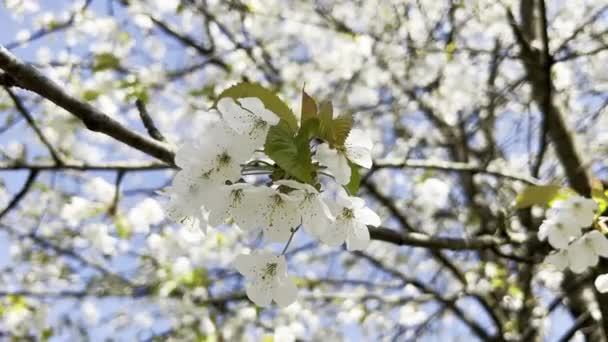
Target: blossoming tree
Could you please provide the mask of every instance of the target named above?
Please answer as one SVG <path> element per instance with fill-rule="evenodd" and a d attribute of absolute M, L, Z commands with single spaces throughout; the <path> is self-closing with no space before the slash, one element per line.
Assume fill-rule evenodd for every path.
<path fill-rule="evenodd" d="M 608 200 L 606 162 L 608 135 L 608 7 L 604 1 L 510 0 L 288 1 L 246 0 L 91 0 L 69 1 L 5 0 L 0 13 L 0 137 L 0 240 L 3 252 L 0 258 L 0 334 L 6 338 L 44 340 L 194 340 L 198 341 L 435 340 L 529 341 L 546 340 L 608 340 Z"/>

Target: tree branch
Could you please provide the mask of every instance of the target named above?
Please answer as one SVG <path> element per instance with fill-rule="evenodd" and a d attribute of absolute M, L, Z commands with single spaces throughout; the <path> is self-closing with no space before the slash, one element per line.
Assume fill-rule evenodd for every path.
<path fill-rule="evenodd" d="M 25 182 L 20 190 L 12 199 L 4 209 L 0 213 L 0 220 L 6 216 L 10 211 L 16 207 L 32 186 L 38 174 L 38 170 L 30 170 L 29 174 Z"/>
<path fill-rule="evenodd" d="M 138 98 L 135 103 L 139 113 L 141 119 L 150 136 L 154 139 L 158 141 L 164 142 L 166 140 L 162 134 L 156 126 L 149 114 L 143 101 Z"/>
<path fill-rule="evenodd" d="M 42 143 L 46 146 L 52 158 L 56 165 L 62 165 L 63 162 L 59 154 L 45 136 L 36 123 L 33 117 L 27 109 L 21 100 L 9 87 L 5 87 L 5 90 L 11 98 L 16 108 L 26 120 L 35 132 L 38 137 Z"/>
<path fill-rule="evenodd" d="M 0 45 L 0 69 L 2 69 L 16 81 L 18 85 L 47 99 L 79 118 L 89 130 L 105 134 L 132 147 L 157 158 L 169 164 L 174 166 L 174 153 L 168 145 L 156 141 L 131 130 L 87 103 L 69 94 L 60 86 L 31 66 L 26 64 L 14 56 L 4 47 Z"/>
<path fill-rule="evenodd" d="M 373 227 L 368 227 L 370 233 L 371 239 L 391 243 L 397 245 L 401 245 L 417 247 L 423 247 L 431 249 L 444 249 L 460 251 L 471 250 L 480 250 L 500 246 L 507 241 L 491 236 L 480 236 L 469 239 L 464 239 L 445 237 L 430 236 L 425 234 L 414 232 L 400 232 L 387 228 L 381 227 L 377 228 Z"/>
<path fill-rule="evenodd" d="M 407 159 L 402 161 L 398 161 L 380 160 L 375 162 L 373 166 L 373 170 L 385 168 L 415 168 L 430 169 L 457 172 L 466 172 L 484 174 L 495 176 L 497 177 L 519 181 L 532 185 L 539 185 L 541 184 L 540 180 L 530 176 L 523 175 L 514 171 L 508 171 L 491 170 L 478 165 L 467 163 L 436 160 L 418 160 Z"/>

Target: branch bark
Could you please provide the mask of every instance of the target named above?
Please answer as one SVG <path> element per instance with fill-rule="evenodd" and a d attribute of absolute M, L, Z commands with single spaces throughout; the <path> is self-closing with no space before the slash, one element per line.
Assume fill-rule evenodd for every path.
<path fill-rule="evenodd" d="M 174 153 L 168 145 L 154 140 L 131 130 L 87 103 L 67 93 L 64 88 L 45 76 L 33 67 L 21 61 L 2 46 L 0 46 L 0 68 L 15 80 L 18 86 L 33 92 L 49 100 L 79 118 L 89 130 L 102 133 L 112 137 L 117 140 L 156 158 L 170 165 L 174 165 Z"/>

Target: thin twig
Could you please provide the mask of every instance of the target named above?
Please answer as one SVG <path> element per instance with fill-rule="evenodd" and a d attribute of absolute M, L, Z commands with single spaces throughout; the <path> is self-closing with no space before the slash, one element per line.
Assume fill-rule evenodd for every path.
<path fill-rule="evenodd" d="M 157 128 L 149 114 L 145 106 L 145 104 L 141 99 L 137 99 L 135 103 L 139 113 L 141 119 L 149 135 L 154 139 L 162 142 L 166 141 L 166 140 L 158 128 Z"/>
<path fill-rule="evenodd" d="M 35 132 L 41 142 L 45 145 L 49 152 L 52 158 L 56 165 L 62 165 L 63 162 L 58 152 L 48 140 L 36 123 L 32 115 L 27 109 L 19 97 L 9 88 L 5 86 L 5 90 L 11 98 L 17 110 L 26 120 Z"/>

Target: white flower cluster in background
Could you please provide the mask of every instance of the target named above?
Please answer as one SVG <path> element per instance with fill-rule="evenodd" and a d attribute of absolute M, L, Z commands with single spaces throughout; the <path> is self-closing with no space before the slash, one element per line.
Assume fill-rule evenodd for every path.
<path fill-rule="evenodd" d="M 593 225 L 598 205 L 594 200 L 579 196 L 574 196 L 563 200 L 556 201 L 547 213 L 546 218 L 539 228 L 538 236 L 541 241 L 548 240 L 549 244 L 558 251 L 547 256 L 546 261 L 561 270 L 568 268 L 576 273 L 581 273 L 589 268 L 597 265 L 600 257 L 608 257 L 608 240 L 602 233 L 595 229 L 585 232 L 584 230 Z M 600 292 L 608 292 L 608 275 L 601 275 L 596 280 L 595 284 Z"/>
<path fill-rule="evenodd" d="M 300 181 L 279 166 L 280 162 L 272 163 L 272 156 L 263 153 L 270 128 L 284 123 L 282 118 L 266 108 L 264 103 L 257 97 L 232 98 L 224 97 L 217 102 L 218 119 L 211 121 L 196 141 L 186 143 L 177 151 L 175 161 L 181 170 L 177 173 L 169 190 L 170 199 L 166 213 L 171 219 L 191 227 L 200 227 L 205 233 L 208 226 L 231 224 L 247 232 L 261 232 L 267 242 L 285 243 L 283 253 L 278 255 L 265 251 L 257 251 L 237 257 L 234 266 L 247 279 L 246 291 L 249 298 L 258 305 L 267 306 L 274 300 L 281 308 L 290 304 L 296 299 L 297 287 L 288 275 L 284 254 L 300 226 L 312 237 L 330 246 L 337 246 L 345 242 L 349 250 L 363 250 L 371 243 L 368 226 L 378 226 L 381 222 L 379 216 L 366 206 L 363 199 L 349 195 L 341 185 L 348 184 L 351 178 L 351 163 L 370 168 L 372 141 L 360 131 L 350 129 L 342 145 L 331 145 L 326 142 L 318 143 L 319 137 L 305 135 L 305 150 L 294 151 L 294 160 L 301 155 L 312 158 L 313 154 L 318 162 L 311 162 L 313 175 L 310 182 Z M 317 175 L 330 171 L 338 185 L 338 191 L 323 191 Z M 246 176 L 268 176 L 263 178 Z"/>

